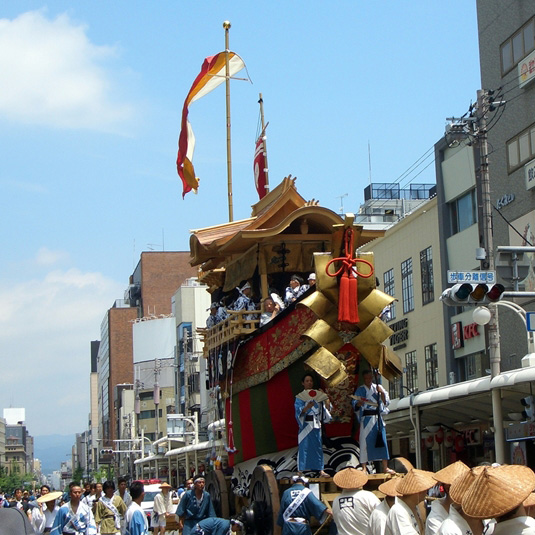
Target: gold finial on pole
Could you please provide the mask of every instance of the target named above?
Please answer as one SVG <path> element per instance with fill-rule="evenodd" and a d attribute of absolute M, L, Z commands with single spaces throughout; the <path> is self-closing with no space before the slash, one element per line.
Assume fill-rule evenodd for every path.
<path fill-rule="evenodd" d="M 233 209 L 232 186 L 232 176 L 231 153 L 231 131 L 230 108 L 230 82 L 229 59 L 229 30 L 231 26 L 230 21 L 223 21 L 223 27 L 225 31 L 225 73 L 226 95 L 226 119 L 227 141 L 227 173 L 229 222 L 233 222 Z"/>

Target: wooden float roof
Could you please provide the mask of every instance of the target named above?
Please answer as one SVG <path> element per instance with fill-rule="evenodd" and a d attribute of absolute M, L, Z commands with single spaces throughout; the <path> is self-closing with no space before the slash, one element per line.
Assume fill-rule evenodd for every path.
<path fill-rule="evenodd" d="M 272 241 L 275 236 L 282 235 L 305 241 L 312 240 L 329 240 L 334 230 L 333 225 L 343 225 L 343 219 L 331 210 L 320 206 L 316 200 L 306 201 L 297 191 L 294 178 L 288 176 L 261 200 L 253 206 L 251 218 L 193 230 L 190 239 L 190 249 L 192 258 L 190 262 L 192 266 L 203 264 L 203 270 L 214 269 L 226 265 L 231 258 L 244 253 L 254 245 L 266 241 Z M 358 247 L 383 235 L 384 231 L 361 229 Z"/>

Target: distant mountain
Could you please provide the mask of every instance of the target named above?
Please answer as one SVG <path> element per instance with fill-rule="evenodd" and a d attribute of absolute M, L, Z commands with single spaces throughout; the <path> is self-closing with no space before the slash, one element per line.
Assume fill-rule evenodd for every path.
<path fill-rule="evenodd" d="M 72 447 L 75 443 L 75 435 L 61 435 L 56 434 L 52 435 L 34 436 L 34 457 L 41 461 L 42 469 L 42 474 L 51 474 L 54 470 L 59 470 L 61 466 L 61 462 L 72 459 L 70 456 Z"/>

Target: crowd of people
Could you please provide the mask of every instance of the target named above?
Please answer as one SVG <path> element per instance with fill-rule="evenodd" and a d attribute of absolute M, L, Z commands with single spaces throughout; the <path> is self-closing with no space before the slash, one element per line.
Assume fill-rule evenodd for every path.
<path fill-rule="evenodd" d="M 535 535 L 535 473 L 528 467 L 520 465 L 490 465 L 471 468 L 458 461 L 435 473 L 412 468 L 402 477 L 397 475 L 389 476 L 378 488 L 378 493 L 363 489 L 370 478 L 365 471 L 352 467 L 346 468 L 335 474 L 333 481 L 342 491 L 335 499 L 331 509 L 316 497 L 308 487 L 308 479 L 302 475 L 294 475 L 294 484 L 283 493 L 278 519 L 283 535 L 312 535 L 310 521 L 313 516 L 320 524 L 332 519 L 329 534 L 353 535 Z M 431 488 L 439 488 L 442 496 L 433 500 L 428 496 Z M 383 497 L 382 501 L 378 498 L 377 493 Z"/>
<path fill-rule="evenodd" d="M 334 474 L 333 481 L 341 492 L 334 498 L 331 509 L 309 486 L 309 479 L 299 472 L 292 479 L 291 486 L 282 494 L 277 523 L 282 528 L 282 535 L 312 535 L 311 520 L 315 518 L 320 529 L 325 526 L 323 533 L 348 535 L 535 535 L 535 474 L 530 468 L 520 465 L 487 465 L 470 468 L 460 460 L 435 473 L 412 468 L 405 474 L 388 475 L 375 492 L 365 489 L 370 476 L 359 467 L 346 467 Z M 67 496 L 44 485 L 36 495 L 16 489 L 10 500 L 0 491 L 0 514 L 5 506 L 17 510 L 34 533 L 49 533 L 55 535 L 147 535 L 151 532 L 161 535 L 172 525 L 184 535 L 230 535 L 234 532 L 253 533 L 254 526 L 244 513 L 228 520 L 217 517 L 210 495 L 205 489 L 205 475 L 197 475 L 186 482 L 186 486 L 174 492 L 170 484 L 162 482 L 149 516 L 142 506 L 145 493 L 143 481 L 133 481 L 128 490 L 125 479 L 119 480 L 117 490 L 113 481 L 105 481 L 98 496 L 98 487 L 88 484 L 86 490 L 77 482 L 70 483 Z M 0 533 L 33 533 L 28 530 L 2 531 L 8 524 L 5 516 L 0 515 Z M 440 497 L 431 497 L 430 489 L 439 489 Z"/>
<path fill-rule="evenodd" d="M 238 297 L 227 306 L 222 303 L 217 301 L 213 302 L 208 310 L 210 313 L 206 321 L 206 327 L 211 328 L 228 318 L 230 311 L 256 311 L 262 309 L 260 316 L 260 326 L 264 325 L 270 321 L 282 310 L 300 298 L 310 287 L 315 285 L 316 281 L 316 273 L 310 273 L 308 277 L 308 284 L 297 274 L 292 275 L 282 297 L 276 289 L 270 287 L 269 296 L 262 301 L 262 308 L 253 295 L 251 284 L 247 282 L 237 289 Z M 256 314 L 253 313 L 246 315 L 245 319 L 256 319 Z"/>
<path fill-rule="evenodd" d="M 81 485 L 76 482 L 69 483 L 68 492 L 52 492 L 49 486 L 44 484 L 35 495 L 17 488 L 10 500 L 0 491 L 0 508 L 12 508 L 18 510 L 25 523 L 25 531 L 15 528 L 11 531 L 3 531 L 2 526 L 8 527 L 8 522 L 0 515 L 0 532 L 16 535 L 20 533 L 49 533 L 53 535 L 145 535 L 151 533 L 163 535 L 171 525 L 179 529 L 182 535 L 226 535 L 231 532 L 241 531 L 243 524 L 240 516 L 229 520 L 217 517 L 209 493 L 205 491 L 205 477 L 203 473 L 187 480 L 185 485 L 174 491 L 169 483 L 164 482 L 159 485 L 160 492 L 156 495 L 150 511 L 142 506 L 145 495 L 144 482 L 134 480 L 128 489 L 126 479 L 119 478 L 117 490 L 113 481 Z"/>

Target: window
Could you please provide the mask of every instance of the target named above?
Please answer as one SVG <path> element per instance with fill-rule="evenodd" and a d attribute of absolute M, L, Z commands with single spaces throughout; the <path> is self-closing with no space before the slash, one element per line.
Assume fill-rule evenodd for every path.
<path fill-rule="evenodd" d="M 535 123 L 507 142 L 507 158 L 508 172 L 511 173 L 527 162 L 535 158 Z"/>
<path fill-rule="evenodd" d="M 437 352 L 436 343 L 424 347 L 425 353 L 426 379 L 426 385 L 427 389 L 438 387 L 438 357 Z"/>
<path fill-rule="evenodd" d="M 432 251 L 432 247 L 429 247 L 420 252 L 421 281 L 422 293 L 422 304 L 425 305 L 434 301 L 434 285 L 433 272 Z"/>
<path fill-rule="evenodd" d="M 146 419 L 155 418 L 155 410 L 143 410 L 145 411 L 140 411 L 138 418 L 139 419 Z"/>
<path fill-rule="evenodd" d="M 532 18 L 522 26 L 513 36 L 508 39 L 500 46 L 501 65 L 502 77 L 512 69 L 528 54 L 535 49 L 535 31 L 534 26 L 535 18 Z"/>
<path fill-rule="evenodd" d="M 411 392 L 415 392 L 418 390 L 417 371 L 417 365 L 416 352 L 415 350 L 405 354 L 406 374 L 407 387 Z"/>
<path fill-rule="evenodd" d="M 389 381 L 389 395 L 391 399 L 398 398 L 400 397 L 400 391 L 401 379 L 400 377 L 396 377 L 391 381 Z"/>
<path fill-rule="evenodd" d="M 460 232 L 471 226 L 477 222 L 477 209 L 475 188 L 464 195 L 458 198 L 450 203 L 451 213 L 452 235 Z"/>
<path fill-rule="evenodd" d="M 393 297 L 395 296 L 394 271 L 392 268 L 383 274 L 383 282 L 384 292 L 389 295 Z M 395 300 L 389 307 L 388 315 L 385 315 L 385 321 L 389 321 L 395 319 L 396 316 L 395 311 Z"/>
<path fill-rule="evenodd" d="M 401 263 L 402 286 L 402 290 L 403 310 L 404 314 L 414 310 L 414 292 L 413 281 L 412 258 L 410 258 Z"/>
<path fill-rule="evenodd" d="M 472 354 L 468 355 L 463 359 L 465 380 L 469 380 L 472 379 L 477 378 L 477 374 L 476 355 Z"/>

